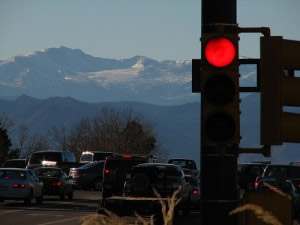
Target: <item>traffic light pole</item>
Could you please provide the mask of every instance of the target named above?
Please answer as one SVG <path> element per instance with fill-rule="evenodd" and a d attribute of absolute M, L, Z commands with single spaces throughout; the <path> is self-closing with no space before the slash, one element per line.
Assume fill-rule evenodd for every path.
<path fill-rule="evenodd" d="M 237 174 L 238 143 L 230 144 L 215 144 L 211 145 L 204 136 L 205 131 L 204 122 L 204 112 L 206 106 L 203 103 L 203 91 L 202 89 L 201 112 L 201 193 L 201 225 L 237 225 L 238 223 L 237 216 L 230 216 L 229 212 L 238 206 Z M 202 36 L 209 33 L 215 33 L 219 32 L 214 25 L 222 24 L 227 33 L 237 33 L 236 12 L 236 0 L 202 0 Z"/>

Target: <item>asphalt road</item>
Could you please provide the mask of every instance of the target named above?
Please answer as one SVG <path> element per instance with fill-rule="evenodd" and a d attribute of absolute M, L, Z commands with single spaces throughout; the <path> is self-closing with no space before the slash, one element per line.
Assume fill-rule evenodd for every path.
<path fill-rule="evenodd" d="M 97 215 L 96 211 L 97 209 L 97 202 L 101 192 L 75 190 L 74 199 L 61 201 L 58 197 L 52 197 L 44 196 L 44 203 L 36 206 L 35 201 L 29 206 L 24 205 L 23 201 L 5 201 L 4 203 L 0 203 L 0 224 L 11 225 L 81 225 L 87 216 Z M 199 212 L 191 212 L 190 216 L 177 216 L 174 222 L 174 225 L 188 224 L 191 225 L 200 225 L 200 216 Z M 130 224 L 134 224 L 136 217 L 123 217 L 122 219 Z"/>

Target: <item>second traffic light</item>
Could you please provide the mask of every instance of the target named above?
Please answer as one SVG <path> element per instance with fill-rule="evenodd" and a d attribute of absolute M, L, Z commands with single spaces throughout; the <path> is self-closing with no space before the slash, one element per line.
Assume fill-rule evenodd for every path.
<path fill-rule="evenodd" d="M 202 114 L 202 141 L 204 145 L 217 144 L 238 144 L 240 140 L 240 125 L 239 118 L 240 114 L 239 107 L 239 68 L 238 35 L 236 34 L 220 32 L 221 33 L 206 33 L 202 35 L 201 40 L 202 45 L 201 64 L 201 88 L 202 98 L 201 102 Z"/>
<path fill-rule="evenodd" d="M 265 36 L 261 38 L 261 64 L 260 62 L 261 74 L 261 144 L 266 145 L 279 145 L 286 142 L 300 143 L 300 114 L 285 112 L 283 106 L 300 106 L 300 77 L 294 77 L 294 70 L 300 70 L 300 41 L 287 40 L 282 38 L 281 36 Z"/>

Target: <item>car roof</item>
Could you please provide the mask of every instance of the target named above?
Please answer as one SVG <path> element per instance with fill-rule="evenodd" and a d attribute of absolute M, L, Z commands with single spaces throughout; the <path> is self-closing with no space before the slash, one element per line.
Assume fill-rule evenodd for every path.
<path fill-rule="evenodd" d="M 40 150 L 42 151 L 37 151 L 32 153 L 32 154 L 37 153 L 41 153 L 54 152 L 60 152 L 58 153 L 65 152 L 69 152 L 71 151 L 63 150 Z"/>
<path fill-rule="evenodd" d="M 0 168 L 0 170 L 8 170 L 21 171 L 27 171 L 31 169 L 21 168 Z"/>
<path fill-rule="evenodd" d="M 177 165 L 173 164 L 163 163 L 140 163 L 142 164 L 138 164 L 137 167 L 172 167 L 181 169 L 181 167 Z"/>
<path fill-rule="evenodd" d="M 96 153 L 110 153 L 117 154 L 117 153 L 109 151 L 83 151 L 82 154 Z"/>
<path fill-rule="evenodd" d="M 6 160 L 5 162 L 18 161 L 26 161 L 26 159 L 8 159 L 10 160 Z"/>

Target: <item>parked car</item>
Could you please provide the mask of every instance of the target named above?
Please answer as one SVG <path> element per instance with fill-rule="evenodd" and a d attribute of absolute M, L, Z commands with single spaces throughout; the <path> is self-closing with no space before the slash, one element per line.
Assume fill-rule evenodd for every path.
<path fill-rule="evenodd" d="M 120 155 L 114 152 L 110 152 L 94 151 L 83 151 L 80 158 L 80 163 L 87 163 L 101 160 L 105 160 L 108 156 L 118 155 Z"/>
<path fill-rule="evenodd" d="M 69 200 L 73 199 L 73 185 L 70 180 L 68 176 L 66 174 L 61 168 L 51 167 L 41 167 L 39 168 L 35 168 L 34 171 L 38 177 L 44 184 L 44 195 L 55 196 L 59 196 L 61 200 L 64 200 L 67 195 Z"/>
<path fill-rule="evenodd" d="M 256 178 L 262 174 L 265 168 L 268 164 L 264 163 L 241 163 L 243 164 L 238 164 L 238 184 L 240 188 L 246 191 L 254 191 L 255 189 L 255 182 Z"/>
<path fill-rule="evenodd" d="M 181 166 L 181 167 L 186 175 L 199 175 L 197 174 L 198 172 L 197 167 L 195 162 L 196 161 L 191 159 L 177 158 L 171 158 L 173 159 L 169 159 L 168 162 L 169 164 L 173 164 Z"/>
<path fill-rule="evenodd" d="M 71 181 L 75 187 L 86 189 L 91 189 L 91 188 L 97 191 L 103 190 L 102 189 L 103 174 L 104 160 L 100 161 L 92 162 L 84 165 L 78 168 L 71 168 L 69 174 L 70 177 L 72 178 Z"/>
<path fill-rule="evenodd" d="M 278 180 L 274 178 L 264 178 L 260 180 L 256 189 L 256 191 L 275 191 L 279 189 L 281 191 L 290 195 L 292 199 L 292 209 L 293 215 L 294 217 L 298 215 L 299 214 L 300 206 L 300 199 L 299 190 L 298 192 L 292 181 L 288 180 Z"/>
<path fill-rule="evenodd" d="M 259 182 L 262 178 L 275 178 L 280 179 L 291 180 L 294 184 L 297 190 L 300 190 L 300 166 L 281 164 L 270 164 L 265 167 L 264 171 L 261 175 L 256 178 L 255 184 L 256 188 Z"/>
<path fill-rule="evenodd" d="M 23 200 L 25 204 L 31 204 L 32 199 L 36 198 L 36 204 L 41 204 L 43 201 L 43 189 L 44 185 L 42 181 L 36 176 L 34 172 L 28 169 L 14 168 L 0 168 L 0 201 L 9 200 Z"/>
<path fill-rule="evenodd" d="M 25 159 L 10 159 L 12 160 L 7 160 L 2 164 L 2 168 L 26 168 L 28 161 Z"/>
<path fill-rule="evenodd" d="M 44 151 L 38 151 L 33 153 L 30 158 L 28 164 L 25 168 L 32 169 L 44 166 L 54 166 L 62 168 L 65 172 L 69 173 L 69 169 L 72 168 L 77 167 L 80 165 L 79 164 L 76 160 L 74 153 L 68 151 L 50 150 L 46 150 Z"/>
<path fill-rule="evenodd" d="M 190 186 L 189 203 L 191 208 L 198 209 L 200 209 L 200 184 L 199 180 L 197 176 L 187 175 L 186 174 L 185 179 L 189 182 Z"/>

